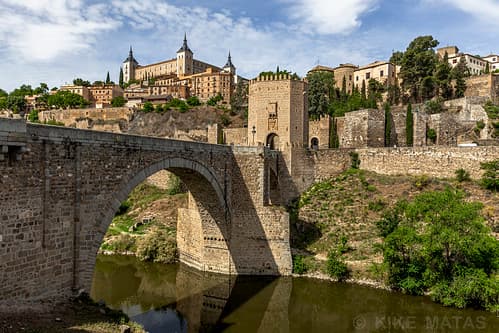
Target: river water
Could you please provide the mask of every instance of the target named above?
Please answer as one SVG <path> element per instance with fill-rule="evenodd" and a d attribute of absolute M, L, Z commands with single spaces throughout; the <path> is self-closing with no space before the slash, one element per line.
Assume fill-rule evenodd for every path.
<path fill-rule="evenodd" d="M 415 297 L 361 286 L 302 278 L 231 277 L 202 273 L 180 265 L 166 265 L 141 262 L 132 257 L 116 256 L 98 256 L 91 295 L 95 301 L 103 300 L 111 308 L 123 310 L 133 320 L 141 324 L 150 333 L 171 332 L 358 332 L 499 332 L 499 319 L 495 314 L 482 311 L 452 309 L 433 303 L 428 297 Z"/>

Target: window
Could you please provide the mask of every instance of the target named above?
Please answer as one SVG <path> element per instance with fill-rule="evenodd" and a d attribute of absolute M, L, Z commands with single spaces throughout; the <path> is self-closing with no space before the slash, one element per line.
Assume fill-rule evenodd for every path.
<path fill-rule="evenodd" d="M 455 64 L 457 63 L 457 59 L 453 59 L 452 63 Z"/>
<path fill-rule="evenodd" d="M 382 69 L 380 72 L 380 77 L 383 77 L 384 76 L 384 72 Z"/>
<path fill-rule="evenodd" d="M 369 72 L 367 73 L 366 74 L 366 79 L 370 79 L 370 72 Z"/>
<path fill-rule="evenodd" d="M 349 78 L 350 81 L 352 81 L 352 75 L 350 75 Z"/>
<path fill-rule="evenodd" d="M 356 81 L 359 81 L 359 76 L 356 76 Z"/>

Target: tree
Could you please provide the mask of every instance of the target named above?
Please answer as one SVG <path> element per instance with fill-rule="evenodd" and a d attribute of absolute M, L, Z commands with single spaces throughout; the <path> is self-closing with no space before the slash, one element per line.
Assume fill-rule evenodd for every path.
<path fill-rule="evenodd" d="M 365 100 L 366 102 L 367 98 L 366 83 L 364 79 L 362 80 L 361 91 L 361 97 L 364 102 Z"/>
<path fill-rule="evenodd" d="M 412 105 L 409 103 L 407 107 L 406 116 L 406 143 L 409 147 L 413 146 L 413 119 Z"/>
<path fill-rule="evenodd" d="M 6 98 L 8 95 L 8 93 L 2 89 L 0 89 L 0 98 Z"/>
<path fill-rule="evenodd" d="M 154 111 L 154 105 L 150 102 L 145 102 L 143 106 L 142 111 L 146 113 Z"/>
<path fill-rule="evenodd" d="M 35 89 L 33 92 L 34 95 L 40 95 L 47 94 L 49 90 L 48 85 L 45 83 L 40 83 L 40 86 L 36 88 Z"/>
<path fill-rule="evenodd" d="M 332 91 L 334 90 L 334 77 L 333 73 L 325 71 L 320 71 L 316 72 L 309 73 L 307 77 L 308 81 L 308 92 L 309 114 L 310 119 L 318 119 L 328 113 L 329 105 L 331 98 Z"/>
<path fill-rule="evenodd" d="M 368 82 L 368 103 L 367 107 L 372 108 L 377 108 L 377 103 L 382 100 L 382 94 L 384 91 L 384 86 L 378 81 L 374 79 L 370 79 Z"/>
<path fill-rule="evenodd" d="M 234 92 L 231 96 L 230 102 L 231 108 L 231 113 L 234 114 L 244 112 L 244 111 L 247 107 L 248 103 L 248 85 L 243 83 L 241 79 L 237 84 Z"/>
<path fill-rule="evenodd" d="M 490 66 L 489 62 L 486 62 L 486 67 L 484 73 L 485 74 L 489 74 L 490 72 Z"/>
<path fill-rule="evenodd" d="M 395 80 L 395 84 L 392 84 L 387 87 L 388 94 L 387 98 L 391 105 L 398 105 L 400 102 L 401 93 L 400 88 L 398 82 L 398 80 Z"/>
<path fill-rule="evenodd" d="M 438 95 L 445 99 L 449 99 L 452 98 L 453 93 L 452 89 L 451 80 L 452 79 L 451 74 L 452 68 L 448 61 L 448 54 L 449 53 L 445 52 L 443 60 L 438 63 L 434 76 L 436 85 L 438 88 Z"/>
<path fill-rule="evenodd" d="M 465 78 L 469 76 L 470 76 L 469 68 L 467 67 L 465 58 L 463 55 L 456 67 L 453 68 L 451 73 L 452 77 L 456 81 L 455 86 L 455 97 L 459 98 L 464 97 L 465 92 L 467 87 L 466 84 Z"/>
<path fill-rule="evenodd" d="M 423 100 L 428 100 L 434 97 L 435 95 L 435 81 L 433 77 L 434 76 L 426 76 L 421 82 L 420 93 Z"/>
<path fill-rule="evenodd" d="M 122 96 L 117 96 L 113 98 L 112 97 L 111 103 L 112 107 L 121 107 L 125 106 L 126 102 L 125 98 Z"/>
<path fill-rule="evenodd" d="M 94 86 L 102 86 L 106 83 L 105 82 L 98 80 L 96 81 L 95 81 L 91 84 Z"/>
<path fill-rule="evenodd" d="M 67 91 L 61 90 L 54 94 L 48 96 L 47 103 L 50 107 L 63 108 L 82 108 L 88 106 L 90 103 L 87 101 L 80 95 Z"/>
<path fill-rule="evenodd" d="M 23 112 L 26 108 L 26 101 L 24 96 L 18 95 L 13 95 L 12 93 L 6 98 L 5 103 L 5 108 L 11 110 L 15 113 L 23 113 Z"/>
<path fill-rule="evenodd" d="M 341 92 L 342 100 L 346 100 L 348 95 L 347 93 L 347 89 L 346 76 L 343 76 Z"/>
<path fill-rule="evenodd" d="M 89 81 L 84 80 L 81 78 L 75 78 L 73 81 L 73 85 L 79 86 L 83 86 L 87 87 L 91 85 Z"/>
<path fill-rule="evenodd" d="M 404 53 L 400 51 L 395 51 L 394 53 L 393 51 L 391 58 L 390 56 L 389 62 L 395 65 L 399 65 L 401 64 Z"/>
<path fill-rule="evenodd" d="M 427 88 L 430 81 L 426 81 L 426 83 L 423 87 L 422 82 L 425 78 L 433 76 L 437 62 L 437 57 L 434 50 L 434 48 L 440 43 L 431 36 L 421 36 L 414 39 L 409 45 L 403 55 L 400 62 L 401 67 L 400 74 L 403 81 L 403 88 L 406 90 L 410 90 L 413 100 L 418 101 L 422 101 L 421 91 L 422 87 Z"/>
<path fill-rule="evenodd" d="M 390 105 L 386 102 L 384 106 L 385 116 L 385 147 L 390 147 L 391 145 L 391 139 L 392 123 Z"/>
<path fill-rule="evenodd" d="M 109 71 L 108 70 L 105 82 L 106 84 L 110 84 L 111 82 Z"/>
<path fill-rule="evenodd" d="M 12 96 L 22 97 L 29 96 L 33 95 L 33 90 L 31 86 L 32 85 L 26 85 L 22 84 L 19 88 L 14 89 L 9 95 L 9 97 Z"/>
<path fill-rule="evenodd" d="M 484 219 L 480 214 L 483 204 L 475 202 L 467 202 L 462 192 L 449 188 L 443 191 L 428 191 L 419 195 L 411 202 L 401 201 L 376 224 L 384 240 L 382 247 L 390 285 L 395 288 L 411 294 L 421 294 L 430 291 L 434 300 L 450 305 L 461 307 L 474 306 L 491 310 L 497 309 L 499 293 L 498 283 L 494 279 L 495 272 L 499 267 L 499 241 L 491 235 L 491 230 L 484 224 Z"/>
<path fill-rule="evenodd" d="M 124 88 L 124 76 L 122 67 L 120 67 L 119 82 L 119 86 L 122 88 Z"/>

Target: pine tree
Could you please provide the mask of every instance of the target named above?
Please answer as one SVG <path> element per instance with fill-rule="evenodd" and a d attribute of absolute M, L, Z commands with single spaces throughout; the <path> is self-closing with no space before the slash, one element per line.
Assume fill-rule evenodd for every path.
<path fill-rule="evenodd" d="M 406 120 L 406 145 L 410 147 L 413 146 L 413 121 L 412 105 L 409 103 L 407 107 Z"/>
<path fill-rule="evenodd" d="M 124 88 L 124 76 L 122 67 L 120 67 L 119 82 L 119 86 L 122 88 Z"/>
<path fill-rule="evenodd" d="M 105 80 L 106 84 L 110 84 L 111 80 L 110 81 L 110 76 L 109 71 L 107 72 L 106 81 Z"/>

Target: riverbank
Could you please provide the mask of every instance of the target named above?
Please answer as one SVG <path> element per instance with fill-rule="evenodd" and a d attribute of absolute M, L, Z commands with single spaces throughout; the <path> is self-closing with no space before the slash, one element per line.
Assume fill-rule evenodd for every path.
<path fill-rule="evenodd" d="M 104 333 L 121 333 L 125 332 L 134 333 L 146 333 L 142 326 L 134 322 L 130 321 L 127 315 L 120 311 L 110 309 L 103 304 L 94 303 L 88 296 L 82 296 L 66 303 L 33 303 L 22 308 L 0 308 L 0 333 L 7 333 L 29 332 L 46 333 L 79 332 Z"/>

